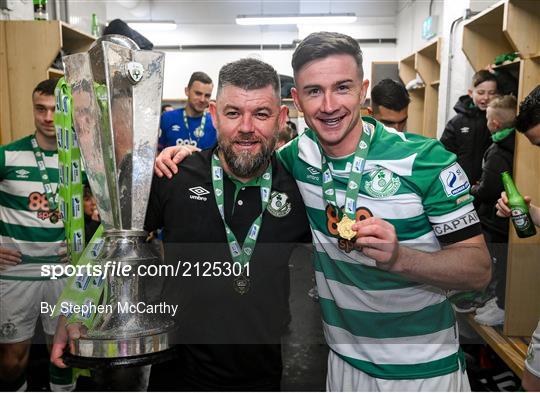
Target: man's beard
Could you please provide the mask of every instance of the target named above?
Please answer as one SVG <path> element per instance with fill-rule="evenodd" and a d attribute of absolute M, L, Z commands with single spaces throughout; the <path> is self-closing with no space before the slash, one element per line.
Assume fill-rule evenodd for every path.
<path fill-rule="evenodd" d="M 239 141 L 255 141 L 259 142 L 261 147 L 260 151 L 254 154 L 248 151 L 243 151 L 237 154 L 233 149 L 233 145 L 234 141 L 226 141 L 218 134 L 218 143 L 219 147 L 223 153 L 223 156 L 232 173 L 239 178 L 247 178 L 259 175 L 269 162 L 277 141 L 277 134 L 270 139 L 265 144 L 264 140 L 246 134 L 242 134 L 234 140 Z"/>

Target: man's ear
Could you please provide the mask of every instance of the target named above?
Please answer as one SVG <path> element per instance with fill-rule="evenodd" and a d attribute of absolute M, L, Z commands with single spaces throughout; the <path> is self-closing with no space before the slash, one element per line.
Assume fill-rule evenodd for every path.
<path fill-rule="evenodd" d="M 281 105 L 278 117 L 278 127 L 279 127 L 278 131 L 283 129 L 285 127 L 288 115 L 288 107 L 285 105 Z"/>
<path fill-rule="evenodd" d="M 189 88 L 187 87 L 186 86 L 184 90 L 186 97 L 189 97 Z"/>
<path fill-rule="evenodd" d="M 363 79 L 361 90 L 361 104 L 363 105 L 365 101 L 367 94 L 367 93 L 369 86 L 369 80 L 365 79 L 364 81 Z"/>
<path fill-rule="evenodd" d="M 293 100 L 295 106 L 298 111 L 302 112 L 302 109 L 300 104 L 299 95 L 297 89 L 294 87 L 292 87 L 291 90 L 291 96 Z"/>
<path fill-rule="evenodd" d="M 468 91 L 467 91 L 469 96 L 472 97 L 473 91 L 472 89 L 468 89 Z"/>
<path fill-rule="evenodd" d="M 211 116 L 212 122 L 215 128 L 217 129 L 218 122 L 217 121 L 217 105 L 215 101 L 210 101 L 209 103 L 208 110 Z"/>

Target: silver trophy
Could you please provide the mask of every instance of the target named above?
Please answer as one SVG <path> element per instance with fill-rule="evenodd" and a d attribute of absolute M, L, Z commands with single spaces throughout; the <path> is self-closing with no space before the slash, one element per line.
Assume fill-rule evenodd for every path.
<path fill-rule="evenodd" d="M 170 348 L 174 323 L 170 315 L 126 312 L 147 301 L 141 278 L 136 275 L 138 265 L 159 265 L 159 257 L 154 247 L 144 242 L 147 236 L 143 228 L 150 191 L 157 144 L 163 83 L 164 53 L 140 50 L 132 40 L 123 36 L 109 35 L 98 39 L 88 52 L 64 57 L 66 80 L 72 89 L 74 126 L 92 191 L 96 199 L 104 230 L 104 245 L 96 263 L 114 262 L 118 265 L 132 265 L 129 276 L 109 275 L 106 282 L 108 295 L 105 303 L 112 310 L 98 315 L 95 325 L 84 337 L 70 342 L 70 355 L 65 359 L 73 365 L 90 366 L 97 361 L 107 361 L 112 365 L 153 363 L 157 355 Z"/>

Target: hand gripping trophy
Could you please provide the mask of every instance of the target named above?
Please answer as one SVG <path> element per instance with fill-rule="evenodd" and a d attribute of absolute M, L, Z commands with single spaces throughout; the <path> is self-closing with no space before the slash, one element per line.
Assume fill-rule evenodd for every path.
<path fill-rule="evenodd" d="M 66 79 L 72 90 L 74 126 L 91 187 L 95 196 L 104 228 L 104 246 L 97 263 L 114 262 L 132 267 L 131 272 L 137 272 L 137 265 L 159 264 L 159 256 L 145 240 L 147 235 L 143 228 L 153 174 L 153 165 L 156 153 L 163 82 L 164 54 L 157 52 L 140 50 L 132 40 L 123 36 L 109 35 L 98 39 L 88 52 L 64 57 Z M 88 334 L 69 343 L 70 351 L 64 358 L 71 365 L 82 367 L 128 365 L 141 365 L 159 361 L 171 346 L 171 337 L 174 326 L 172 318 L 165 314 L 125 313 L 117 305 L 135 305 L 147 299 L 140 277 L 135 273 L 128 276 L 107 276 L 107 303 L 113 311 L 101 314 Z"/>

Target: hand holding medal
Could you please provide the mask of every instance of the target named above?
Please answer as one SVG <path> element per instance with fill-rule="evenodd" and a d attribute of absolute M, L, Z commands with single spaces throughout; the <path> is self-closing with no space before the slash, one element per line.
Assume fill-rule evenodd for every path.
<path fill-rule="evenodd" d="M 355 223 L 352 227 L 356 235 L 354 246 L 356 249 L 361 250 L 364 255 L 375 260 L 378 268 L 389 271 L 397 271 L 399 268 L 396 263 L 397 262 L 400 250 L 396 232 L 394 226 L 389 222 L 377 217 L 372 217 Z"/>
<path fill-rule="evenodd" d="M 354 155 L 352 166 L 345 194 L 345 205 L 343 209 L 341 218 L 337 225 L 337 230 L 340 238 L 351 241 L 356 237 L 356 231 L 352 228 L 356 221 L 356 205 L 363 172 L 369 149 L 372 130 L 368 123 L 364 123 L 361 137 Z M 321 165 L 323 182 L 322 186 L 323 192 L 323 197 L 327 203 L 337 210 L 336 192 L 331 171 L 323 151 L 319 144 L 321 156 Z"/>

